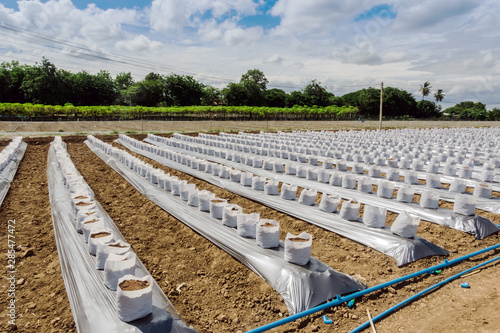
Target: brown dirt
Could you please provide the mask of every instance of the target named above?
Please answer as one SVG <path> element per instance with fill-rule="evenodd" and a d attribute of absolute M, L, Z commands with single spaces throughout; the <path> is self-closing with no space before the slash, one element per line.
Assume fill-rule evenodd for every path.
<path fill-rule="evenodd" d="M 95 193 L 96 198 L 110 215 L 134 250 L 179 312 L 182 319 L 201 332 L 230 332 L 245 331 L 289 315 L 281 297 L 261 278 L 227 254 L 171 216 L 143 196 L 89 150 L 83 143 L 84 137 L 70 136 L 64 138 L 73 161 Z M 8 219 L 16 219 L 16 244 L 22 246 L 18 253 L 16 280 L 24 279 L 23 284 L 16 286 L 18 328 L 24 332 L 73 332 L 75 328 L 60 271 L 51 220 L 46 180 L 46 164 L 48 144 L 52 139 L 33 139 L 25 139 L 29 145 L 16 177 L 0 210 L 1 222 L 4 227 L 0 233 L 1 249 L 6 254 L 6 224 Z M 453 282 L 421 300 L 406 307 L 376 325 L 379 332 L 418 332 L 428 329 L 461 332 L 493 332 L 500 326 L 498 281 L 500 277 L 500 265 L 492 265 L 475 275 Z M 217 197 L 242 207 L 244 213 L 259 212 L 262 218 L 280 222 L 280 238 L 284 239 L 287 233 L 298 234 L 304 231 L 313 236 L 312 256 L 337 270 L 354 276 L 371 286 L 405 275 L 441 262 L 443 257 L 426 258 L 399 268 L 393 259 L 357 243 L 224 190 L 178 171 L 167 168 L 151 160 L 141 157 L 145 161 L 197 186 L 215 193 Z M 274 332 L 302 332 L 349 331 L 366 320 L 366 308 L 374 316 L 392 305 L 441 280 L 498 254 L 500 250 L 491 252 L 445 270 L 439 275 L 425 275 L 358 299 L 355 308 L 349 310 L 345 305 L 329 309 L 275 329 Z M 416 234 L 451 251 L 450 258 L 455 258 L 499 242 L 499 235 L 493 235 L 484 240 L 476 240 L 472 236 L 428 222 L 422 221 Z M 6 320 L 6 301 L 1 297 L 1 330 L 11 329 Z M 500 224 L 500 215 L 477 210 L 478 213 Z M 325 313 L 335 324 L 326 325 L 321 318 Z M 471 289 L 460 288 L 460 281 L 469 281 Z M 2 294 L 7 290 L 6 278 L 0 282 Z M 23 257 L 23 252 L 32 248 L 34 255 Z M 394 220 L 395 214 L 388 213 L 388 225 Z M 101 136 L 108 142 L 117 137 Z"/>
<path fill-rule="evenodd" d="M 148 287 L 151 283 L 149 281 L 131 280 L 124 280 L 126 281 L 122 281 L 119 285 L 122 290 L 127 291 L 134 291 L 144 289 Z"/>

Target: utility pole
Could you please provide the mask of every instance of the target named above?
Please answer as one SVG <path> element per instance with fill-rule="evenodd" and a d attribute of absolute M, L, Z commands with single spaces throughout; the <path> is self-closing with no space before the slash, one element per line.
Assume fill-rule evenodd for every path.
<path fill-rule="evenodd" d="M 380 107 L 379 124 L 379 130 L 382 130 L 382 123 L 383 105 L 383 82 L 381 82 L 380 95 Z"/>

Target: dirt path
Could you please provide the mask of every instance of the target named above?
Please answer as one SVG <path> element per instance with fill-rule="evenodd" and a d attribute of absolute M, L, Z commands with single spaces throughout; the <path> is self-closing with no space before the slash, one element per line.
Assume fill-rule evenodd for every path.
<path fill-rule="evenodd" d="M 352 121 L 232 121 L 111 121 L 81 121 L 47 122 L 0 122 L 0 135 L 6 136 L 21 135 L 25 136 L 44 135 L 71 135 L 95 133 L 99 134 L 110 133 L 119 133 L 168 132 L 188 132 L 255 131 L 300 130 L 338 130 L 361 129 L 378 129 L 379 121 L 366 121 L 362 123 L 356 119 Z M 500 122 L 460 121 L 392 121 L 383 121 L 384 128 L 431 128 L 500 126 Z"/>

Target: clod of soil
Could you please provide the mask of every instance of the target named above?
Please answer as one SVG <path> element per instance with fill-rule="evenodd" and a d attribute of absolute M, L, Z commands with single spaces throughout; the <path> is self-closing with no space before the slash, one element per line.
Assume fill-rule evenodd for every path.
<path fill-rule="evenodd" d="M 97 232 L 99 233 L 91 234 L 90 237 L 93 238 L 100 238 L 105 237 L 111 234 L 108 232 Z"/>
<path fill-rule="evenodd" d="M 215 200 L 211 200 L 211 202 L 216 203 L 222 203 L 225 201 L 217 199 Z"/>
<path fill-rule="evenodd" d="M 78 199 L 79 200 L 83 199 L 87 199 L 89 198 L 85 196 L 81 196 L 81 195 L 76 197 L 73 199 Z"/>
<path fill-rule="evenodd" d="M 310 240 L 299 237 L 292 237 L 294 238 L 289 238 L 290 241 L 297 242 L 306 242 Z"/>
<path fill-rule="evenodd" d="M 265 227 L 274 227 L 275 225 L 268 222 L 267 222 L 262 225 L 260 226 Z"/>
<path fill-rule="evenodd" d="M 91 203 L 81 202 L 79 202 L 75 205 L 80 206 L 87 206 L 91 205 Z"/>
<path fill-rule="evenodd" d="M 97 222 L 99 220 L 96 219 L 95 219 L 88 221 L 84 222 L 84 224 L 88 224 Z"/>
<path fill-rule="evenodd" d="M 124 248 L 128 246 L 123 245 L 118 244 L 120 243 L 111 243 L 113 244 L 109 244 L 107 245 L 111 247 Z"/>
<path fill-rule="evenodd" d="M 126 281 L 122 281 L 119 285 L 122 290 L 127 291 L 134 291 L 143 289 L 147 288 L 150 284 L 150 282 L 149 281 L 131 280 L 124 280 Z"/>

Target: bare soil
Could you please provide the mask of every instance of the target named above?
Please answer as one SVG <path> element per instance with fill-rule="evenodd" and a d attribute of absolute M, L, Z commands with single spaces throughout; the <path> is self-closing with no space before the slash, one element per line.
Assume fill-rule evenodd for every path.
<path fill-rule="evenodd" d="M 91 152 L 84 143 L 85 136 L 67 136 L 68 150 L 77 168 L 94 191 L 96 198 L 110 215 L 134 250 L 179 312 L 182 319 L 200 332 L 232 332 L 245 331 L 282 318 L 289 315 L 282 298 L 260 277 L 226 253 L 152 203 Z M 0 237 L 1 251 L 7 254 L 7 220 L 16 219 L 17 272 L 16 297 L 17 329 L 23 332 L 76 332 L 61 273 L 51 220 L 46 173 L 46 165 L 48 146 L 52 138 L 27 138 L 28 149 L 0 211 Z M 500 265 L 491 265 L 477 273 L 449 284 L 424 298 L 409 305 L 376 324 L 378 332 L 420 332 L 428 330 L 463 332 L 496 332 L 500 326 L 500 286 Z M 313 236 L 312 256 L 337 270 L 355 276 L 370 287 L 442 262 L 444 257 L 426 258 L 399 268 L 393 259 L 362 245 L 229 192 L 178 171 L 170 169 L 144 157 L 139 157 L 147 162 L 197 186 L 215 193 L 217 197 L 242 207 L 244 213 L 259 212 L 262 218 L 279 221 L 281 240 L 289 232 L 296 235 L 304 231 Z M 275 332 L 348 332 L 367 320 L 367 308 L 373 316 L 421 290 L 480 262 L 499 255 L 500 251 L 490 252 L 444 270 L 438 275 L 425 275 L 357 299 L 355 307 L 350 309 L 343 305 L 301 319 L 273 330 Z M 451 251 L 449 260 L 500 242 L 498 233 L 483 240 L 475 240 L 473 236 L 422 220 L 418 230 L 418 235 Z M 6 297 L 0 297 L 1 315 L 0 330 L 14 330 L 7 322 Z M 477 210 L 477 213 L 500 225 L 500 215 Z M 0 279 L 0 293 L 5 294 L 8 288 L 7 279 Z M 103 141 L 112 142 L 117 136 L 99 136 Z M 322 317 L 325 313 L 334 324 L 324 324 Z M 460 282 L 470 282 L 470 289 L 460 288 Z M 388 225 L 394 220 L 395 214 L 388 213 Z M 134 135 L 139 140 L 143 135 Z"/>

